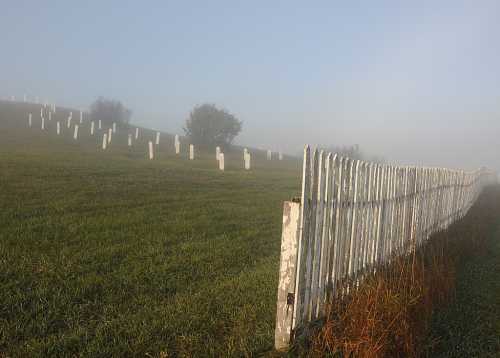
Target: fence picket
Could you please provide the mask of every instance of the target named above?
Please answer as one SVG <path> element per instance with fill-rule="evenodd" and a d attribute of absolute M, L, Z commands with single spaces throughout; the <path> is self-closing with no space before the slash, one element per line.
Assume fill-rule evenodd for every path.
<path fill-rule="evenodd" d="M 363 162 L 316 150 L 305 146 L 302 179 L 302 192 L 300 202 L 286 202 L 284 206 L 283 225 L 275 338 L 276 348 L 285 348 L 298 329 L 308 328 L 306 323 L 325 316 L 327 303 L 357 288 L 366 275 L 376 271 L 378 265 L 387 263 L 396 256 L 410 253 L 423 244 L 433 233 L 445 229 L 456 220 L 464 216 L 477 198 L 483 187 L 496 179 L 496 175 L 485 169 L 469 172 L 437 168 L 403 167 Z M 103 139 L 103 150 L 106 144 L 106 132 Z"/>

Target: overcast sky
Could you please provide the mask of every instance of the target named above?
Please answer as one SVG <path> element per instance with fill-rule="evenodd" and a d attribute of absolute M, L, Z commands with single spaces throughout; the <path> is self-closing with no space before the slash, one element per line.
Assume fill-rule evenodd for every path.
<path fill-rule="evenodd" d="M 133 122 L 178 133 L 193 106 L 207 101 L 224 107 L 245 122 L 237 143 L 292 152 L 300 151 L 304 144 L 323 145 L 359 144 L 364 151 L 401 163 L 472 168 L 484 165 L 500 170 L 500 0 L 452 1 L 223 1 L 3 1 L 0 16 L 0 95 L 21 97 L 25 93 L 60 104 L 86 108 L 99 95 L 120 100 L 134 111 Z"/>

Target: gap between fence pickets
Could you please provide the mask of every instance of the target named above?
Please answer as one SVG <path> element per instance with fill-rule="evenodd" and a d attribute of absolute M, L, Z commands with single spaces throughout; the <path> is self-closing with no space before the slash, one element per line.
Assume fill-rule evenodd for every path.
<path fill-rule="evenodd" d="M 356 283 L 348 285 L 346 289 L 356 289 L 366 270 L 373 271 L 376 266 L 387 262 L 395 255 L 400 255 L 415 249 L 422 244 L 437 230 L 444 230 L 455 220 L 465 215 L 485 185 L 496 181 L 496 174 L 486 169 L 469 172 L 439 168 L 400 167 L 344 158 L 317 150 L 312 153 L 307 145 L 304 154 L 301 200 L 284 203 L 279 280 L 275 336 L 275 347 L 280 350 L 288 348 L 296 330 L 306 328 L 309 322 L 324 316 L 325 304 L 330 299 L 346 293 L 341 287 L 350 280 Z"/>

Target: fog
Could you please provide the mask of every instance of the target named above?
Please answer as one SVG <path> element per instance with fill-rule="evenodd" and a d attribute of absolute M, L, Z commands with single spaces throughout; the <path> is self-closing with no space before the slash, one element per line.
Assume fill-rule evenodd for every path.
<path fill-rule="evenodd" d="M 0 95 L 22 97 L 24 93 L 62 105 L 87 108 L 98 95 L 117 99 L 133 110 L 133 123 L 181 134 L 183 123 L 193 106 L 207 102 L 226 108 L 244 122 L 243 131 L 235 140 L 239 144 L 297 154 L 305 144 L 324 146 L 359 144 L 364 153 L 385 157 L 388 162 L 473 169 L 485 165 L 500 172 L 500 1 L 431 1 L 408 5 L 398 1 L 344 3 L 327 1 L 321 3 L 253 1 L 242 4 L 237 2 L 175 3 L 155 2 L 128 4 L 121 2 L 87 2 L 79 4 L 56 1 L 46 3 L 18 1 L 3 4 L 0 19 L 2 46 L 0 61 Z"/>

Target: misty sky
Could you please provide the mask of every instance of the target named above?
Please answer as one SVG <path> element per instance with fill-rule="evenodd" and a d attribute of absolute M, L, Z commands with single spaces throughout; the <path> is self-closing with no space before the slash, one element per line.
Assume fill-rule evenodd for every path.
<path fill-rule="evenodd" d="M 237 143 L 297 153 L 305 143 L 325 145 L 359 144 L 365 151 L 398 163 L 473 168 L 484 165 L 500 170 L 500 1 L 313 1 L 309 2 L 279 1 L 20 1 L 2 1 L 0 16 L 0 95 L 21 97 L 25 93 L 65 105 L 87 108 L 98 95 L 118 99 L 133 110 L 135 123 L 179 133 L 193 105 L 209 102 L 225 107 L 245 123 Z"/>

